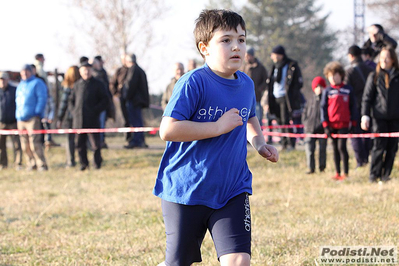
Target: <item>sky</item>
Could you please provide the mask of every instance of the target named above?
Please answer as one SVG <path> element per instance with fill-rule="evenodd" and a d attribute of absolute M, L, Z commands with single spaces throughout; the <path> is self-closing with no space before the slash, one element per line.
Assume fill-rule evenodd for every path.
<path fill-rule="evenodd" d="M 0 1 L 0 9 L 3 13 L 0 17 L 0 25 L 2 25 L 2 37 L 0 53 L 0 71 L 19 71 L 23 64 L 33 63 L 35 54 L 43 53 L 46 59 L 44 69 L 51 72 L 56 68 L 63 73 L 69 66 L 77 64 L 78 59 L 68 54 L 66 48 L 70 37 L 77 30 L 72 20 L 73 14 L 68 13 L 68 8 L 62 3 L 66 0 L 14 0 L 12 1 Z M 146 72 L 149 81 L 150 93 L 159 94 L 164 90 L 174 74 L 172 69 L 175 62 L 181 62 L 186 66 L 189 59 L 202 60 L 194 46 L 193 32 L 194 22 L 200 12 L 208 2 L 208 0 L 165 0 L 170 9 L 163 19 L 155 24 L 157 33 L 162 39 L 162 43 L 158 44 L 151 48 L 151 62 L 142 62 L 138 54 L 138 62 Z M 353 0 L 317 0 L 316 3 L 323 6 L 322 15 L 330 12 L 329 23 L 334 30 L 343 29 L 353 26 L 354 21 L 353 14 Z M 366 10 L 365 27 L 374 23 L 381 23 L 380 19 Z M 86 51 L 87 56 L 92 57 L 96 55 Z"/>

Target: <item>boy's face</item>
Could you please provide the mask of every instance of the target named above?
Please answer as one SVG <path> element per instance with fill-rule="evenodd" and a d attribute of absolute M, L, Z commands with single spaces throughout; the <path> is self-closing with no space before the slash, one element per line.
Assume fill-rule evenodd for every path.
<path fill-rule="evenodd" d="M 246 41 L 245 32 L 239 24 L 237 31 L 233 29 L 227 30 L 216 29 L 212 38 L 206 46 L 202 41 L 198 44 L 200 52 L 204 55 L 207 64 L 214 73 L 224 78 L 230 79 L 234 79 L 234 74 L 241 66 L 245 57 L 246 49 Z"/>
<path fill-rule="evenodd" d="M 342 82 L 342 78 L 340 74 L 338 72 L 334 73 L 330 72 L 329 74 L 328 72 L 328 81 L 329 81 L 331 85 L 340 85 Z"/>

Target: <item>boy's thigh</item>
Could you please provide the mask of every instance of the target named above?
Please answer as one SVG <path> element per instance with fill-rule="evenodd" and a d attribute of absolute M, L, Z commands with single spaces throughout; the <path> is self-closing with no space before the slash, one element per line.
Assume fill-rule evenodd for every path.
<path fill-rule="evenodd" d="M 209 219 L 209 229 L 213 239 L 217 253 L 218 258 L 226 254 L 243 253 L 251 254 L 251 219 L 249 197 L 248 193 L 243 193 L 233 198 L 223 207 L 215 211 Z"/>
<path fill-rule="evenodd" d="M 203 240 L 207 230 L 207 220 L 213 210 L 207 207 L 198 205 L 192 206 L 179 204 L 162 200 L 162 209 L 166 234 L 166 254 L 165 265 L 190 265 L 195 262 L 201 262 L 202 260 L 200 250 Z"/>

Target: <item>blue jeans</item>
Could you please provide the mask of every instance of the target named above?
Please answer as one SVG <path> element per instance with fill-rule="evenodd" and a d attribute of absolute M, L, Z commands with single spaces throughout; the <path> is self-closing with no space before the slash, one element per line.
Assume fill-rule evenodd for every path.
<path fill-rule="evenodd" d="M 142 116 L 142 108 L 140 107 L 135 107 L 131 101 L 126 101 L 126 107 L 128 115 L 129 122 L 129 126 L 132 127 L 142 127 L 144 126 Z M 140 146 L 144 144 L 145 144 L 144 133 L 145 132 L 134 132 L 132 137 L 131 137 L 129 141 L 129 145 Z"/>
<path fill-rule="evenodd" d="M 100 128 L 103 129 L 105 128 L 106 118 L 107 118 L 106 113 L 106 111 L 102 111 L 104 112 L 101 112 L 99 117 L 100 121 Z M 105 133 L 103 132 L 101 133 L 100 134 L 100 139 L 101 143 L 104 143 L 105 141 Z"/>

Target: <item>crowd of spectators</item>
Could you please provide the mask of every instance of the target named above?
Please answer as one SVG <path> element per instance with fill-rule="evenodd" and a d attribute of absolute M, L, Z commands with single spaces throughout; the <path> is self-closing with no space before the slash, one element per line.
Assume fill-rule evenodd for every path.
<path fill-rule="evenodd" d="M 398 43 L 386 33 L 381 25 L 375 24 L 368 28 L 369 38 L 361 48 L 355 45 L 348 48 L 349 65 L 345 67 L 338 62 L 330 62 L 324 70 L 326 81 L 322 76 L 315 77 L 312 83 L 312 95 L 306 99 L 302 93 L 303 81 L 300 67 L 298 62 L 288 57 L 284 45 L 277 45 L 271 51 L 272 65 L 269 72 L 255 55 L 256 51 L 253 47 L 248 47 L 242 70 L 254 81 L 258 119 L 261 126 L 265 120 L 269 127 L 274 120 L 281 125 L 304 124 L 304 132 L 310 134 L 326 134 L 329 138 L 337 134 L 383 132 L 399 132 L 399 113 L 394 102 L 398 102 L 399 98 L 396 88 L 399 70 L 395 50 Z M 24 64 L 20 71 L 21 80 L 17 87 L 11 86 L 8 72 L 0 72 L 0 129 L 12 129 L 27 130 L 28 134 L 10 135 L 14 154 L 14 167 L 19 170 L 23 168 L 22 153 L 25 154 L 26 162 L 25 169 L 48 171 L 45 153 L 46 148 L 61 146 L 53 140 L 51 134 L 30 134 L 31 130 L 50 129 L 55 120 L 54 128 L 105 128 L 106 119 L 115 119 L 116 112 L 114 102 L 119 101 L 125 127 L 144 127 L 142 109 L 150 106 L 146 72 L 138 65 L 135 54 L 122 54 L 120 67 L 110 76 L 104 68 L 104 59 L 99 55 L 91 59 L 82 55 L 77 65 L 70 66 L 63 77 L 61 98 L 57 114 L 52 93 L 49 89 L 48 75 L 44 68 L 45 59 L 43 54 L 36 54 L 33 64 Z M 398 144 L 397 138 L 352 138 L 351 142 L 358 168 L 368 164 L 371 152 L 370 181 L 388 181 Z M 99 169 L 102 163 L 101 149 L 108 148 L 104 133 L 67 134 L 66 151 L 66 167 L 76 167 L 75 151 L 76 149 L 82 171 L 88 168 L 87 149 L 94 150 L 94 168 Z M 315 150 L 317 141 L 320 147 L 318 168 L 320 172 L 325 171 L 327 138 L 306 137 L 304 141 L 309 175 L 316 172 Z M 344 180 L 349 174 L 346 138 L 332 138 L 336 173 L 333 179 Z M 172 94 L 175 84 L 184 73 L 184 65 L 177 61 L 174 66 L 174 76 L 164 92 L 161 103 L 164 110 Z M 126 133 L 125 149 L 147 148 L 144 132 Z M 6 141 L 7 135 L 0 135 L 0 168 L 8 168 Z M 282 137 L 280 143 L 284 152 L 295 149 L 296 138 Z M 189 60 L 188 71 L 196 69 L 196 60 Z M 287 127 L 281 132 L 290 133 L 300 130 Z M 267 143 L 273 143 L 273 137 L 267 136 Z M 343 164 L 343 174 L 341 174 L 341 160 Z"/>

